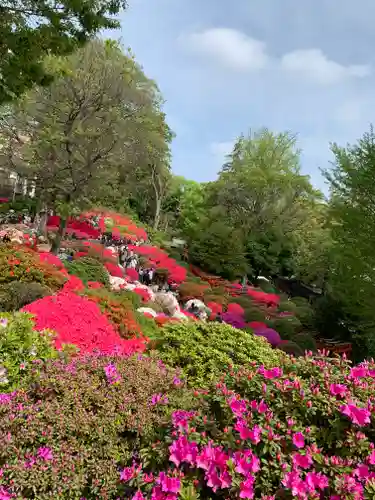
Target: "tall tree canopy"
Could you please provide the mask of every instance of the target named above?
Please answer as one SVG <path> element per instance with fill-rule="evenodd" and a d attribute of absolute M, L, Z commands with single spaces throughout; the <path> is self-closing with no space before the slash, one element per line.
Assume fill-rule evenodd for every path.
<path fill-rule="evenodd" d="M 0 7 L 0 104 L 18 97 L 35 84 L 44 85 L 49 84 L 53 74 L 47 70 L 43 63 L 46 56 L 50 54 L 61 55 L 66 55 L 85 43 L 91 37 L 102 29 L 109 29 L 118 27 L 119 23 L 112 17 L 122 9 L 126 7 L 126 0 L 61 0 L 57 2 L 51 2 L 47 0 L 2 0 Z"/>
<path fill-rule="evenodd" d="M 96 40 L 67 58 L 50 57 L 47 64 L 56 77 L 50 87 L 38 87 L 31 91 L 13 108 L 12 123 L 4 131 L 8 138 L 8 147 L 2 148 L 9 153 L 2 160 L 10 162 L 12 167 L 36 182 L 40 199 L 48 206 L 64 216 L 91 204 L 94 200 L 99 202 L 110 197 L 120 196 L 126 189 L 126 181 L 132 176 L 136 176 L 140 165 L 148 165 L 152 159 L 152 166 L 160 175 L 161 157 L 166 158 L 170 152 L 164 116 L 160 108 L 161 100 L 159 92 L 154 82 L 148 79 L 130 54 L 124 54 L 117 43 L 108 41 L 104 43 Z M 147 175 L 151 176 L 151 167 Z"/>
<path fill-rule="evenodd" d="M 340 301 L 345 309 L 348 327 L 355 331 L 366 355 L 375 356 L 375 315 L 373 301 L 375 289 L 375 135 L 372 128 L 355 144 L 342 148 L 335 144 L 331 147 L 336 159 L 334 165 L 330 171 L 326 171 L 326 176 L 330 183 L 331 189 L 330 209 L 332 218 L 333 254 L 330 276 L 330 285 L 335 299 Z"/>
<path fill-rule="evenodd" d="M 247 263 L 246 267 L 254 278 L 262 274 L 270 276 L 281 274 L 289 275 L 295 273 L 293 256 L 296 250 L 296 231 L 310 219 L 311 209 L 322 197 L 312 186 L 308 177 L 301 174 L 299 154 L 295 137 L 288 133 L 274 134 L 265 128 L 246 137 L 242 136 L 236 141 L 233 150 L 219 174 L 217 181 L 208 184 L 206 188 L 207 209 L 205 214 L 211 222 L 220 220 L 221 224 L 238 231 Z M 239 261 L 238 274 L 245 266 Z M 196 234 L 204 230 L 198 223 Z M 205 262 L 202 250 L 199 254 L 201 262 Z M 208 225 L 205 218 L 201 224 Z M 221 234 L 227 233 L 221 229 Z M 197 238 L 194 234 L 191 239 Z"/>

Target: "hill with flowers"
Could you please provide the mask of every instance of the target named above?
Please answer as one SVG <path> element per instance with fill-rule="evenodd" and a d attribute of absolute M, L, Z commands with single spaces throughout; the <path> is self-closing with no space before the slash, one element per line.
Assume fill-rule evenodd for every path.
<path fill-rule="evenodd" d="M 281 294 L 212 277 L 171 257 L 167 250 L 151 243 L 145 230 L 126 216 L 98 209 L 69 221 L 59 257 L 41 250 L 26 229 L 0 248 L 0 435 L 6 446 L 0 448 L 0 498 L 140 499 L 277 498 L 372 498 L 375 491 L 375 463 L 373 442 L 375 365 L 370 361 L 354 367 L 344 358 L 331 358 L 318 352 L 310 327 L 310 311 L 306 302 L 291 302 Z M 141 282 L 137 269 L 120 267 L 116 251 L 99 240 L 106 233 L 114 240 L 127 239 L 129 251 L 137 255 L 141 267 L 155 269 L 155 283 L 168 284 L 173 292 L 159 291 Z M 51 238 L 60 224 L 54 216 L 47 223 Z M 197 306 L 192 314 L 190 304 Z"/>

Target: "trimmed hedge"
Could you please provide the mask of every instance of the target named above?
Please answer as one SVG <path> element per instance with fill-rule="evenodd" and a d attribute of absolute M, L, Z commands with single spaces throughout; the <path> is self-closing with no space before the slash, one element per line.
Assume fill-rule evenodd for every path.
<path fill-rule="evenodd" d="M 18 281 L 16 281 L 0 286 L 0 311 L 10 312 L 11 311 L 17 311 L 23 307 L 39 299 L 52 294 L 52 292 L 48 287 L 36 282 L 26 283 Z"/>
<path fill-rule="evenodd" d="M 205 386 L 228 370 L 230 366 L 237 367 L 248 364 L 254 361 L 269 366 L 277 366 L 280 362 L 281 353 L 272 349 L 266 340 L 251 333 L 236 329 L 226 324 L 214 322 L 206 323 L 200 322 L 192 323 L 171 323 L 160 329 L 160 337 L 156 343 L 159 358 L 172 367 L 180 367 L 191 385 Z"/>
<path fill-rule="evenodd" d="M 66 264 L 67 271 L 72 274 L 78 277 L 86 284 L 90 281 L 96 281 L 104 285 L 109 287 L 109 275 L 103 264 L 94 258 L 88 257 L 82 257 L 82 258 Z"/>

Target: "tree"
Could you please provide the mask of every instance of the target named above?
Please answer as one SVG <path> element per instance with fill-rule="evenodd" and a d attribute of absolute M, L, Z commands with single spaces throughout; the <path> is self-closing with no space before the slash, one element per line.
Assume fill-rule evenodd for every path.
<path fill-rule="evenodd" d="M 156 85 L 145 76 L 130 54 L 124 54 L 117 43 L 94 41 L 68 58 L 50 58 L 48 64 L 58 76 L 49 88 L 39 87 L 29 93 L 15 109 L 14 119 L 17 124 L 16 129 L 29 138 L 22 150 L 22 167 L 27 176 L 36 181 L 42 199 L 48 207 L 53 208 L 61 217 L 61 226 L 54 250 L 58 247 L 68 216 L 92 203 L 93 199 L 100 200 L 102 191 L 104 197 L 108 195 L 108 186 L 115 194 L 121 192 L 121 184 L 133 168 L 132 158 L 148 157 L 148 153 L 138 146 L 147 143 L 147 127 L 142 125 L 155 119 L 160 122 L 159 95 Z"/>
<path fill-rule="evenodd" d="M 272 275 L 292 270 L 293 238 L 294 233 L 307 219 L 309 214 L 307 208 L 314 200 L 321 198 L 321 194 L 313 189 L 308 177 L 301 174 L 298 150 L 295 137 L 288 133 L 275 134 L 267 130 L 263 129 L 246 137 L 240 136 L 220 173 L 217 181 L 210 184 L 208 188 L 209 194 L 208 199 L 215 218 L 224 219 L 228 225 L 241 231 L 244 243 L 247 250 L 248 260 L 255 279 L 259 274 Z"/>
<path fill-rule="evenodd" d="M 240 277 L 249 272 L 249 267 L 246 259 L 245 250 L 242 239 L 240 230 L 234 229 L 227 225 L 221 221 L 213 221 L 207 218 L 202 220 L 196 228 L 194 235 L 192 233 L 189 243 L 189 257 L 193 263 L 212 273 L 221 275 L 225 278 L 232 280 Z"/>
<path fill-rule="evenodd" d="M 343 304 L 347 317 L 351 319 L 351 329 L 356 333 L 353 337 L 356 343 L 360 345 L 365 356 L 375 356 L 375 315 L 373 303 L 373 299 L 375 292 L 375 198 L 375 135 L 372 128 L 355 144 L 342 148 L 335 144 L 331 147 L 336 159 L 332 169 L 324 172 L 330 183 L 331 189 L 330 210 L 332 218 L 333 255 L 329 283 L 336 300 Z"/>
<path fill-rule="evenodd" d="M 35 84 L 42 85 L 48 85 L 54 75 L 44 67 L 44 58 L 49 54 L 66 55 L 73 52 L 76 48 L 81 46 L 102 29 L 112 29 L 118 27 L 120 23 L 111 17 L 127 6 L 125 0 L 87 0 L 83 1 L 67 0 L 62 0 L 58 2 L 51 2 L 47 0 L 2 0 L 0 7 L 0 31 L 1 35 L 0 52 L 0 105 L 21 96 L 27 90 Z"/>

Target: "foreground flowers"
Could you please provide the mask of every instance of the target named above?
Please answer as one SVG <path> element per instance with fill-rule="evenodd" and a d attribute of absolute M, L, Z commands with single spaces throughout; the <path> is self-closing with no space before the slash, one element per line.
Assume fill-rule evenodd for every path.
<path fill-rule="evenodd" d="M 35 484 L 37 498 L 46 499 L 52 490 L 55 498 L 131 498 L 149 500 L 175 500 L 179 498 L 276 499 L 281 491 L 290 499 L 371 499 L 375 492 L 375 447 L 373 443 L 375 400 L 374 364 L 365 364 L 352 371 L 347 361 L 308 357 L 295 360 L 286 356 L 281 367 L 266 368 L 256 365 L 226 374 L 215 387 L 194 391 L 187 390 L 182 382 L 175 383 L 177 374 L 169 372 L 164 364 L 140 355 L 136 358 L 92 356 L 78 359 L 71 363 L 54 362 L 34 373 L 34 381 L 28 391 L 0 396 L 0 437 L 7 446 L 0 448 L 0 488 L 4 495 L 28 498 L 29 484 Z M 24 428 L 25 419 L 29 423 L 25 434 Z"/>

